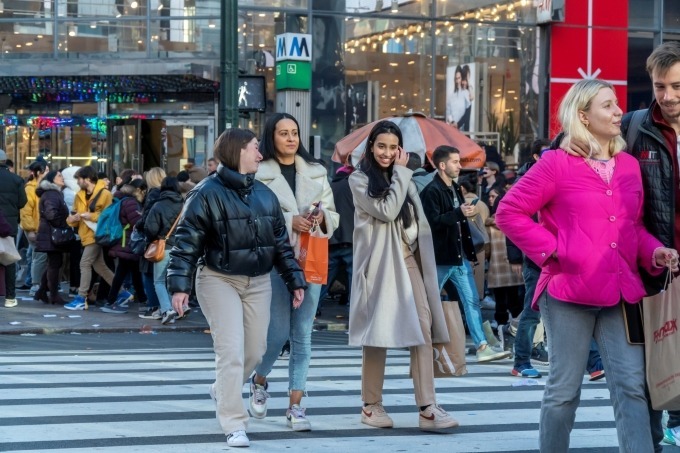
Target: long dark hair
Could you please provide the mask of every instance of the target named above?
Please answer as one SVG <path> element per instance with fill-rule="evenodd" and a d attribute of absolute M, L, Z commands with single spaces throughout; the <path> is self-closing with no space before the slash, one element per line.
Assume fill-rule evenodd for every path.
<path fill-rule="evenodd" d="M 386 170 L 379 166 L 376 160 L 372 149 L 378 136 L 385 133 L 395 135 L 398 139 L 399 146 L 403 148 L 403 139 L 401 131 L 397 125 L 391 121 L 384 120 L 377 123 L 370 132 L 366 143 L 366 147 L 359 164 L 360 168 L 368 177 L 368 195 L 372 198 L 384 199 L 389 191 L 390 183 L 392 177 L 394 164 L 390 165 Z M 410 207 L 413 207 L 413 202 L 407 192 L 404 203 L 401 208 L 398 218 L 402 221 L 405 228 L 408 228 L 414 220 Z"/>
<path fill-rule="evenodd" d="M 298 134 L 300 134 L 300 127 L 298 121 L 291 115 L 287 113 L 276 113 L 268 118 L 265 124 L 263 131 L 262 138 L 259 145 L 259 149 L 264 161 L 271 159 L 278 161 L 274 140 L 274 135 L 276 130 L 276 126 L 278 122 L 284 119 L 291 119 L 296 125 L 298 130 Z M 313 157 L 305 148 L 303 142 L 303 138 L 299 135 L 299 145 L 296 153 L 308 163 L 324 164 Z"/>

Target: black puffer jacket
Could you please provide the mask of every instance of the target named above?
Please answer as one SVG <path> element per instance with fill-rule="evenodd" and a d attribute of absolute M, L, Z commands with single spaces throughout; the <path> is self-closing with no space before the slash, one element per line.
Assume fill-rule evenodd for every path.
<path fill-rule="evenodd" d="M 648 231 L 667 247 L 676 248 L 680 245 L 675 243 L 675 232 L 676 190 L 677 181 L 674 170 L 673 154 L 676 150 L 670 150 L 662 133 L 654 123 L 651 112 L 658 106 L 654 100 L 642 120 L 633 143 L 628 144 L 629 153 L 636 157 L 640 163 L 645 200 L 643 222 Z M 663 287 L 665 276 L 653 277 L 640 269 L 641 274 L 647 290 L 651 294 L 658 293 Z M 626 139 L 629 124 L 632 118 L 633 112 L 629 112 L 622 118 L 622 136 Z"/>
<path fill-rule="evenodd" d="M 190 192 L 174 237 L 175 245 L 171 250 L 167 278 L 169 293 L 191 293 L 192 275 L 197 265 L 206 265 L 214 271 L 233 275 L 256 276 L 267 274 L 275 266 L 290 290 L 306 287 L 304 275 L 297 262 L 290 244 L 281 208 L 275 194 L 261 182 L 255 180 L 253 174 L 243 175 L 220 165 L 217 172 L 205 179 Z"/>
<path fill-rule="evenodd" d="M 160 192 L 160 196 L 151 208 L 144 222 L 144 232 L 149 241 L 153 241 L 157 239 L 165 237 L 171 228 L 182 209 L 184 201 L 180 193 L 169 191 Z M 175 244 L 174 233 L 166 240 L 166 249 Z"/>
<path fill-rule="evenodd" d="M 458 184 L 452 183 L 459 202 L 459 208 L 454 208 L 454 194 L 441 178 L 439 174 L 435 174 L 432 182 L 427 185 L 420 194 L 424 211 L 431 228 L 435 252 L 436 265 L 462 265 L 464 255 L 470 262 L 478 262 L 471 236 L 469 224 L 460 207 L 465 202 Z"/>
<path fill-rule="evenodd" d="M 46 180 L 42 180 L 36 190 L 36 194 L 39 198 L 39 204 L 40 220 L 37 235 L 36 251 L 43 252 L 64 251 L 65 247 L 59 247 L 53 244 L 51 238 L 52 228 L 66 228 L 70 226 L 65 222 L 69 214 L 68 208 L 64 200 L 62 189 L 57 185 Z"/>

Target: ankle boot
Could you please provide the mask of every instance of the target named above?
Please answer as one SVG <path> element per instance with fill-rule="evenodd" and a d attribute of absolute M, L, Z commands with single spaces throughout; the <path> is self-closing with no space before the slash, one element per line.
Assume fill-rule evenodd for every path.
<path fill-rule="evenodd" d="M 46 304 L 50 303 L 49 302 L 47 294 L 47 290 L 41 286 L 38 291 L 37 290 L 33 298 L 36 301 L 41 301 Z"/>
<path fill-rule="evenodd" d="M 485 336 L 487 341 L 489 345 L 493 347 L 499 345 L 500 343 L 499 341 L 494 334 L 490 324 L 489 321 L 485 321 L 482 325 Z"/>

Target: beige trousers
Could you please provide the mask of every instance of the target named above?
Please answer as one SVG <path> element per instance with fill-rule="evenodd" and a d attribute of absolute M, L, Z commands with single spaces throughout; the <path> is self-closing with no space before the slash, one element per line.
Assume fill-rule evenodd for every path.
<path fill-rule="evenodd" d="M 420 326 L 426 343 L 420 346 L 410 347 L 410 362 L 414 385 L 416 405 L 420 407 L 436 403 L 436 399 L 434 387 L 433 352 L 431 334 L 432 318 L 421 273 L 414 256 L 408 256 L 405 261 L 414 295 Z M 362 399 L 364 403 L 371 404 L 382 401 L 382 394 L 387 350 L 383 348 L 371 347 L 363 347 L 362 377 Z"/>
<path fill-rule="evenodd" d="M 249 416 L 244 406 L 242 395 L 243 386 L 261 360 L 266 350 L 268 329 L 270 316 L 271 282 L 269 273 L 256 277 L 237 276 L 220 273 L 205 267 L 199 267 L 196 278 L 196 291 L 199 303 L 209 325 L 211 332 L 215 354 L 216 370 L 216 379 L 214 387 L 217 404 L 216 416 L 225 434 L 240 430 L 246 430 Z"/>
<path fill-rule="evenodd" d="M 81 279 L 78 294 L 86 298 L 88 294 L 92 277 L 92 269 L 94 268 L 98 275 L 104 279 L 110 286 L 112 282 L 114 274 L 105 262 L 101 247 L 98 244 L 94 243 L 84 247 L 82 256 L 80 261 Z"/>

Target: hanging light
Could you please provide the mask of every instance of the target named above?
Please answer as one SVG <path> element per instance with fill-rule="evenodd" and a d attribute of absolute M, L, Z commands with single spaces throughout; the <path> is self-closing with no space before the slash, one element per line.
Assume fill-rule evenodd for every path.
<path fill-rule="evenodd" d="M 383 0 L 376 0 L 376 4 L 375 9 L 376 12 L 381 12 L 383 8 Z"/>
<path fill-rule="evenodd" d="M 210 28 L 214 28 L 216 27 L 216 23 L 214 19 L 210 19 L 208 22 L 208 27 Z"/>
<path fill-rule="evenodd" d="M 396 13 L 398 12 L 399 4 L 398 0 L 392 0 L 391 5 L 391 11 L 392 13 Z"/>
<path fill-rule="evenodd" d="M 1 0 L 0 1 L 0 14 L 4 13 L 4 2 Z"/>
<path fill-rule="evenodd" d="M 139 5 L 137 1 L 136 0 L 132 0 L 130 3 L 130 7 L 133 9 L 136 9 Z"/>
<path fill-rule="evenodd" d="M 70 36 L 73 37 L 77 35 L 77 29 L 75 25 L 69 25 L 67 28 L 69 37 Z"/>

